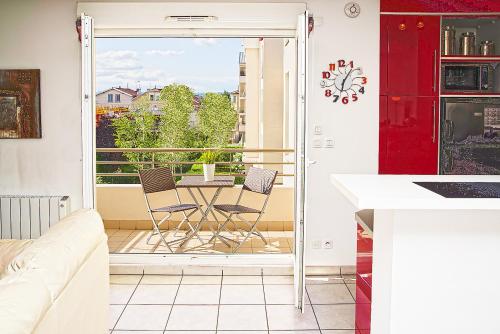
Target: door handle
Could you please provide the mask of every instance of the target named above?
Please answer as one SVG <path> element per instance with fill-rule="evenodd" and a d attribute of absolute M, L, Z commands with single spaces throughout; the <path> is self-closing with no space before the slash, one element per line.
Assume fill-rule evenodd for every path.
<path fill-rule="evenodd" d="M 437 49 L 434 50 L 433 67 L 433 92 L 436 92 L 437 88 Z"/>
<path fill-rule="evenodd" d="M 434 144 L 436 141 L 436 104 L 434 99 L 433 102 L 433 118 L 432 141 Z"/>

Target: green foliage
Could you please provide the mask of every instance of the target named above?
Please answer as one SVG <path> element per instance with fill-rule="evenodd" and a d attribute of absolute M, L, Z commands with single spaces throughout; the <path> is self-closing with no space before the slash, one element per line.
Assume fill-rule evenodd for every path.
<path fill-rule="evenodd" d="M 200 160 L 205 164 L 214 164 L 216 161 L 219 154 L 217 152 L 213 151 L 207 151 L 201 154 Z"/>
<path fill-rule="evenodd" d="M 156 129 L 157 125 L 157 117 L 150 112 L 148 98 L 144 96 L 132 104 L 131 111 L 127 114 L 112 120 L 112 125 L 114 128 L 115 146 L 119 148 L 151 148 L 158 147 L 158 142 L 159 136 Z M 127 152 L 123 154 L 129 161 L 136 162 L 149 160 L 153 157 L 151 153 L 143 153 Z M 137 163 L 136 168 L 140 168 L 143 166 Z"/>
<path fill-rule="evenodd" d="M 199 123 L 199 131 L 204 140 L 206 147 L 221 147 L 227 144 L 229 141 L 237 120 L 237 114 L 231 105 L 230 100 L 227 95 L 214 93 L 207 93 L 202 100 L 198 115 Z"/>

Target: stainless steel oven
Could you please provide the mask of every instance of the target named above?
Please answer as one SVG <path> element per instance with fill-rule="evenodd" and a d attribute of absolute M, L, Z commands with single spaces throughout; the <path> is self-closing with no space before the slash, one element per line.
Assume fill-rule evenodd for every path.
<path fill-rule="evenodd" d="M 500 174 L 500 98 L 443 98 L 441 112 L 441 134 L 440 157 L 440 174 Z"/>
<path fill-rule="evenodd" d="M 441 94 L 460 93 L 491 93 L 495 91 L 495 74 L 496 64 L 486 63 L 481 64 L 477 63 L 448 63 L 442 65 L 441 70 Z"/>

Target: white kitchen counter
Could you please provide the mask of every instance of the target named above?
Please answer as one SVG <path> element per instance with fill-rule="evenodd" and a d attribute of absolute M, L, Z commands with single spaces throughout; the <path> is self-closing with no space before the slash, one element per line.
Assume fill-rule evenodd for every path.
<path fill-rule="evenodd" d="M 353 205 L 345 224 L 356 224 L 355 213 L 360 210 L 373 209 L 373 218 L 369 229 L 360 234 L 364 239 L 372 237 L 373 252 L 358 248 L 358 282 L 368 279 L 371 283 L 371 302 L 368 307 L 371 311 L 371 318 L 365 321 L 370 312 L 358 312 L 356 324 L 371 324 L 371 334 L 441 334 L 500 333 L 500 324 L 498 320 L 500 289 L 498 282 L 500 275 L 500 199 L 486 198 L 446 198 L 411 182 L 500 182 L 500 176 L 452 176 L 362 175 L 336 174 L 331 176 L 332 185 Z M 368 304 L 357 301 L 360 309 Z M 366 268 L 372 262 L 371 270 Z M 357 292 L 359 297 L 364 293 Z"/>
<path fill-rule="evenodd" d="M 359 209 L 472 209 L 500 210 L 500 199 L 496 198 L 446 198 L 411 182 L 500 182 L 500 176 L 470 175 L 366 175 L 344 174 L 331 174 L 331 181 L 342 194 Z"/>

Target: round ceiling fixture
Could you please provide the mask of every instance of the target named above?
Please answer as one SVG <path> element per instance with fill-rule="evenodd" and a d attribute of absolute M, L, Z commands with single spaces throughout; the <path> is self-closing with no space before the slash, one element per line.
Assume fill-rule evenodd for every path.
<path fill-rule="evenodd" d="M 360 13 L 361 9 L 359 4 L 355 2 L 350 2 L 345 5 L 344 10 L 345 13 L 347 17 L 353 18 L 357 17 Z"/>

